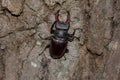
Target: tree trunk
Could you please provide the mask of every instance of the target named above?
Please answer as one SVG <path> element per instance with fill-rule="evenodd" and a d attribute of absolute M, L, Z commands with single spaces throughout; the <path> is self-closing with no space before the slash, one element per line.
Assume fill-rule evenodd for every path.
<path fill-rule="evenodd" d="M 120 80 L 120 57 L 119 59 L 120 53 L 120 19 L 120 1 L 118 0 L 0 0 L 0 80 Z M 73 42 L 69 42 L 68 45 L 69 53 L 65 53 L 66 61 L 64 57 L 60 59 L 52 59 L 49 54 L 49 48 L 43 54 L 39 56 L 41 52 L 50 41 L 45 41 L 40 38 L 39 35 L 44 38 L 51 35 L 50 30 L 51 26 L 55 20 L 54 14 L 60 9 L 60 20 L 66 20 L 66 11 L 69 11 L 71 16 L 70 28 L 68 32 L 72 33 L 74 28 L 81 28 L 75 34 L 75 36 L 80 37 L 80 41 L 75 39 Z"/>

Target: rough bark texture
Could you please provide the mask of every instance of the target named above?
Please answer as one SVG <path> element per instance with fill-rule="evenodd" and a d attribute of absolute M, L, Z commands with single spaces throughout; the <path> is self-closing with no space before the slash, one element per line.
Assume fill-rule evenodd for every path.
<path fill-rule="evenodd" d="M 120 80 L 120 23 L 120 0 L 0 0 L 0 80 Z M 50 57 L 48 48 L 40 57 L 38 55 L 50 41 L 43 41 L 38 35 L 39 33 L 41 37 L 46 37 L 50 35 L 49 31 L 52 24 L 55 20 L 54 17 L 54 13 L 59 9 L 61 10 L 60 19 L 66 18 L 65 11 L 70 11 L 71 17 L 71 25 L 69 33 L 72 33 L 74 28 L 81 28 L 83 31 L 77 31 L 75 35 L 80 37 L 80 41 L 76 40 L 68 44 L 69 54 L 65 53 L 66 61 L 63 56 L 63 58 L 55 60 Z"/>

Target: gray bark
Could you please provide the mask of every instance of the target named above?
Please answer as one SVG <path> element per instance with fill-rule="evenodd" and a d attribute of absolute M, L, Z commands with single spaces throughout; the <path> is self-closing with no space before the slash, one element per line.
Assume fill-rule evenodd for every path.
<path fill-rule="evenodd" d="M 120 19 L 120 1 L 118 0 L 0 0 L 0 80 L 120 80 L 120 57 L 119 59 L 120 53 Z M 38 35 L 44 38 L 51 35 L 49 31 L 52 24 L 55 20 L 54 17 L 54 13 L 60 9 L 60 20 L 65 20 L 66 16 L 65 11 L 70 11 L 71 16 L 71 20 L 69 33 L 73 33 L 73 29 L 78 28 L 82 29 L 82 31 L 77 31 L 75 35 L 76 36 L 80 37 L 80 41 L 76 40 L 68 43 L 69 53 L 65 53 L 66 61 L 63 56 L 63 58 L 55 60 L 50 57 L 48 48 L 41 56 L 38 55 L 50 41 L 45 41 L 41 39 Z"/>

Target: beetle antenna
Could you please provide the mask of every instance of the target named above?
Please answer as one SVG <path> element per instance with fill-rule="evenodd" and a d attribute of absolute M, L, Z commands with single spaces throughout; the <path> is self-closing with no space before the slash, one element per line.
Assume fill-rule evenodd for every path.
<path fill-rule="evenodd" d="M 45 50 L 50 47 L 50 44 L 49 44 L 47 45 L 46 45 L 44 49 L 39 55 L 39 56 L 42 55 Z"/>

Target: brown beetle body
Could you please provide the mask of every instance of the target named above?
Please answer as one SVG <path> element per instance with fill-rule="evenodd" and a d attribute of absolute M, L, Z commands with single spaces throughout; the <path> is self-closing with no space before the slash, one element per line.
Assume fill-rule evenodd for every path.
<path fill-rule="evenodd" d="M 67 44 L 68 42 L 63 40 L 53 39 L 51 41 L 50 50 L 49 48 L 50 52 L 50 56 L 55 59 L 58 59 L 62 57 L 62 55 L 63 57 L 67 48 Z"/>

